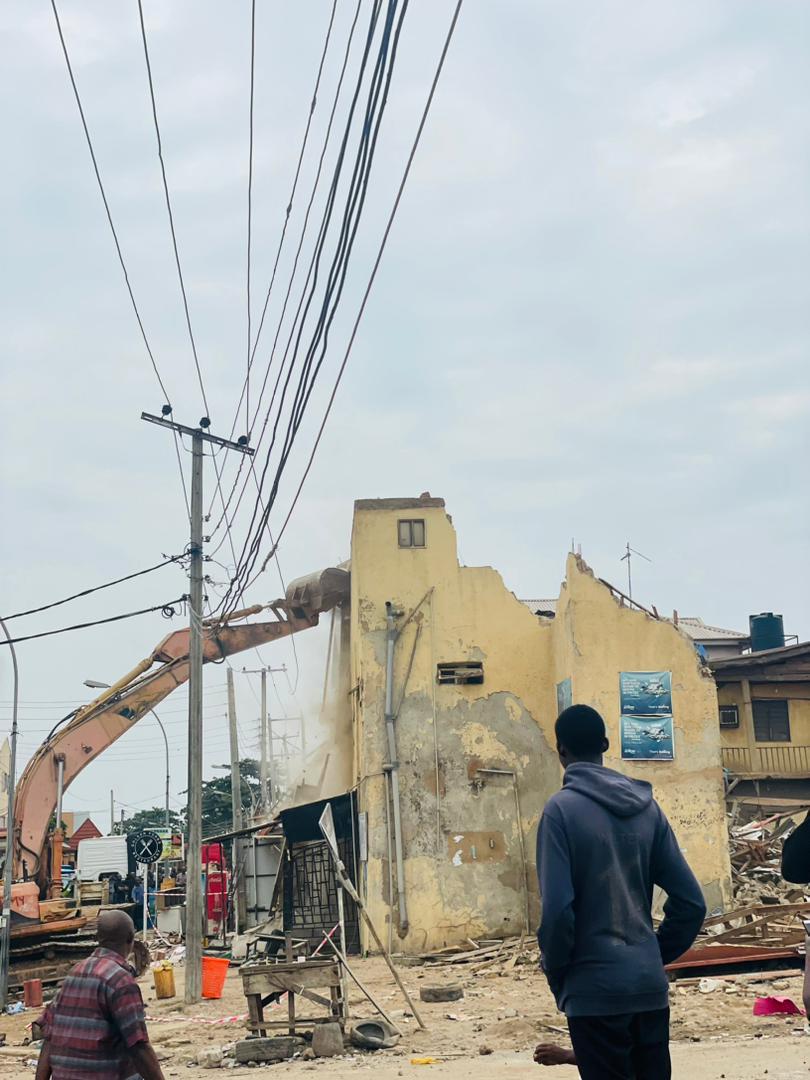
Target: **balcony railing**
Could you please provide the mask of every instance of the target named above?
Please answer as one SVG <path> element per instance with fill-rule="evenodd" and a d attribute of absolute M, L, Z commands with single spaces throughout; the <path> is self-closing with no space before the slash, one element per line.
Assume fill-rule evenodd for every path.
<path fill-rule="evenodd" d="M 752 748 L 748 747 L 726 747 L 722 749 L 723 766 L 737 777 L 810 778 L 810 745 L 779 745 L 767 746 L 763 745 Z"/>

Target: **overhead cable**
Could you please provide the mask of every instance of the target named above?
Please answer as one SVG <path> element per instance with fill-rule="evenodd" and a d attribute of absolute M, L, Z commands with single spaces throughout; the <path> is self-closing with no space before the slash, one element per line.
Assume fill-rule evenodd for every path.
<path fill-rule="evenodd" d="M 198 380 L 206 415 L 210 415 L 201 369 L 192 327 L 187 296 L 180 259 L 168 184 L 162 148 L 162 143 L 157 113 L 155 95 L 144 20 L 142 0 L 138 0 L 139 18 L 147 73 L 150 98 L 163 186 L 172 242 L 188 333 Z"/>
<path fill-rule="evenodd" d="M 389 0 L 367 95 L 365 114 L 337 239 L 315 325 L 305 351 L 290 405 L 278 463 L 263 513 L 257 502 L 232 584 L 221 605 L 224 610 L 242 594 L 255 565 L 264 527 L 277 494 L 280 481 L 326 354 L 329 332 L 343 291 L 350 258 L 365 201 L 379 133 L 388 98 L 401 33 L 409 1 L 404 0 L 397 16 L 398 0 Z M 269 419 L 278 386 L 287 368 L 260 483 L 265 483 L 293 373 L 296 367 L 305 326 L 317 290 L 321 259 L 326 243 L 356 106 L 381 4 L 375 4 L 364 54 L 360 80 L 355 91 L 307 282 L 285 350 L 265 424 Z"/>
<path fill-rule="evenodd" d="M 252 429 L 249 402 L 249 381 L 260 337 L 272 292 L 294 202 L 313 117 L 316 106 L 322 73 L 330 41 L 337 1 L 333 0 L 332 11 L 322 51 L 306 125 L 291 189 L 285 212 L 285 217 L 255 341 L 251 344 L 250 274 L 251 216 L 251 184 L 249 178 L 248 235 L 248 358 L 247 369 L 230 434 L 230 439 L 234 436 L 243 399 L 248 398 L 246 409 L 246 433 L 250 436 Z M 333 104 L 326 136 L 327 142 L 338 100 L 352 40 L 362 0 L 358 0 L 354 18 L 351 27 L 344 61 Z M 244 462 L 244 455 L 240 455 L 240 461 L 235 481 L 226 503 L 223 514 L 211 532 L 212 537 L 217 531 L 232 500 Z M 307 221 L 319 178 L 326 146 L 325 141 L 307 213 Z M 250 161 L 252 166 L 253 111 L 253 78 L 251 74 L 251 144 Z M 214 502 L 213 498 L 206 516 L 210 517 Z M 262 395 L 266 384 L 266 376 L 262 388 Z M 257 416 L 261 398 L 255 412 Z M 226 447 L 225 462 L 229 452 Z"/>
<path fill-rule="evenodd" d="M 102 199 L 129 297 L 148 356 L 166 404 L 171 405 L 171 400 L 159 370 L 137 305 L 104 186 L 102 181 L 96 156 L 71 63 L 55 0 L 50 0 L 67 69 L 80 117 L 98 186 Z M 187 488 L 179 450 L 178 436 L 175 431 L 174 438 L 175 448 L 187 513 L 190 520 L 190 506 Z"/>
<path fill-rule="evenodd" d="M 19 637 L 4 641 L 0 640 L 0 645 L 17 643 L 56 635 L 64 633 L 119 621 L 146 614 L 161 611 L 168 618 L 176 614 L 175 607 L 179 606 L 187 600 L 188 596 L 184 595 L 174 600 L 143 609 L 89 622 L 64 627 L 49 631 Z"/>
<path fill-rule="evenodd" d="M 245 383 L 246 409 L 245 435 L 250 436 L 250 410 L 249 387 L 251 360 L 251 342 L 252 338 L 251 317 L 251 261 L 252 215 L 253 156 L 254 142 L 254 97 L 255 75 L 255 34 L 256 0 L 252 0 L 251 11 L 250 60 L 249 103 L 249 142 L 248 165 L 247 210 L 247 274 L 246 281 L 247 303 L 247 361 Z M 238 418 L 239 405 L 237 407 L 237 413 L 231 434 L 232 438 Z"/>
<path fill-rule="evenodd" d="M 303 475 L 284 521 L 276 536 L 275 544 L 266 558 L 260 572 L 264 571 L 269 560 L 275 555 L 280 541 L 288 525 L 310 471 L 352 350 L 359 326 L 362 319 L 401 200 L 414 158 L 426 123 L 446 57 L 464 0 L 458 0 L 451 23 L 405 169 L 378 251 L 375 261 L 336 380 Z"/>
<path fill-rule="evenodd" d="M 101 585 L 86 589 L 54 602 L 8 616 L 3 617 L 8 620 L 26 616 L 44 611 L 108 588 L 153 572 L 168 565 L 180 562 L 186 556 L 178 555 L 170 557 L 159 563 L 147 568 L 130 574 Z"/>

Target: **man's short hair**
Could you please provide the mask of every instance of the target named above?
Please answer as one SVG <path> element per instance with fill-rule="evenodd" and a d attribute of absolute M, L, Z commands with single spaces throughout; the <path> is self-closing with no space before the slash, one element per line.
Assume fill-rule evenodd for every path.
<path fill-rule="evenodd" d="M 555 725 L 555 733 L 558 744 L 575 757 L 586 757 L 601 754 L 604 750 L 606 730 L 603 718 L 595 709 L 586 705 L 571 705 L 560 714 Z"/>

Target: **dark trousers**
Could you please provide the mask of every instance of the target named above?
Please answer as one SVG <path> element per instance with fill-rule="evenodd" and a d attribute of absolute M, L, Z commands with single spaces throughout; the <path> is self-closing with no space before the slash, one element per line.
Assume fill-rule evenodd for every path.
<path fill-rule="evenodd" d="M 581 1079 L 586 1080 L 671 1080 L 671 1067 L 669 1049 L 669 1008 L 661 1010 L 612 1016 L 574 1017 L 568 1018 L 568 1027 Z"/>

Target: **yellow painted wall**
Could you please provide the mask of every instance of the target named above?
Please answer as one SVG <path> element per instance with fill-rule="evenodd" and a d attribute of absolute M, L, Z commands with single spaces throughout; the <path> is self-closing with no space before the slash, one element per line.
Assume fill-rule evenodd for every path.
<path fill-rule="evenodd" d="M 752 700 L 761 699 L 788 699 L 788 706 L 791 738 L 790 743 L 782 745 L 810 746 L 810 688 L 807 683 L 759 683 L 752 681 L 750 687 Z M 718 700 L 720 705 L 737 705 L 740 718 L 740 727 L 736 729 L 722 729 L 721 739 L 723 747 L 742 747 L 762 745 L 771 746 L 780 744 L 769 743 L 761 744 L 755 742 L 749 737 L 744 718 L 742 688 L 740 683 L 726 683 L 718 688 Z"/>
<path fill-rule="evenodd" d="M 716 690 L 711 673 L 701 665 L 691 640 L 669 623 L 623 605 L 598 581 L 584 563 L 571 554 L 554 624 L 557 649 L 569 655 L 576 701 L 596 708 L 605 719 L 611 746 L 604 764 L 631 776 L 652 782 L 655 796 L 671 822 L 682 849 L 704 889 L 710 910 L 722 907 L 730 897 L 729 884 L 730 872 Z M 652 671 L 671 670 L 675 755 L 673 762 L 622 761 L 621 756 L 619 672 L 624 671 Z"/>
<path fill-rule="evenodd" d="M 382 768 L 388 758 L 384 717 L 386 600 L 407 616 L 418 607 L 397 641 L 393 700 L 403 702 L 397 725 L 409 929 L 401 935 L 395 910 L 390 932 L 395 951 L 418 952 L 470 937 L 520 933 L 527 924 L 523 853 L 528 866 L 529 926 L 533 932 L 539 913 L 534 862 L 535 831 L 544 802 L 562 783 L 555 749 L 556 682 L 572 677 L 574 700 L 592 704 L 603 712 L 618 753 L 618 682 L 620 670 L 672 670 L 676 736 L 675 763 L 624 763 L 612 754 L 607 764 L 651 781 L 714 908 L 727 893 L 729 876 L 715 687 L 702 671 L 691 643 L 671 625 L 621 607 L 580 561 L 570 558 L 557 619 L 539 620 L 507 590 L 499 574 L 489 567 L 459 567 L 454 527 L 441 505 L 398 509 L 388 501 L 356 505 L 352 539 L 351 683 L 354 693 L 355 769 L 361 811 L 368 812 L 369 856 L 362 883 L 371 916 L 385 937 L 391 895 L 386 786 Z M 436 684 L 436 663 L 480 659 L 485 667 L 483 685 L 449 686 Z M 425 549 L 400 549 L 396 522 L 401 518 L 424 518 L 428 535 Z M 512 778 L 478 773 L 481 767 L 515 771 L 521 814 L 519 831 Z"/>

